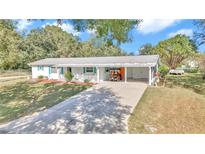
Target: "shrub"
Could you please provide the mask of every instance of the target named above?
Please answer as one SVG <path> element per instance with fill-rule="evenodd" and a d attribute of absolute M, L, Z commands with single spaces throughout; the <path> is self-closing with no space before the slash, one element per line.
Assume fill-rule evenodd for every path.
<path fill-rule="evenodd" d="M 198 68 L 191 68 L 187 69 L 184 69 L 185 72 L 190 73 L 198 73 Z"/>
<path fill-rule="evenodd" d="M 205 73 L 202 78 L 204 81 L 205 79 Z"/>
<path fill-rule="evenodd" d="M 162 65 L 159 67 L 159 71 L 162 78 L 163 77 L 164 79 L 165 76 L 165 74 L 166 76 L 169 71 L 169 69 L 166 65 Z"/>
<path fill-rule="evenodd" d="M 89 83 L 91 81 L 87 79 L 84 80 L 85 83 Z"/>
<path fill-rule="evenodd" d="M 38 78 L 39 79 L 43 79 L 45 77 L 43 75 L 39 75 Z"/>
<path fill-rule="evenodd" d="M 67 71 L 64 75 L 64 76 L 66 80 L 67 81 L 71 81 L 73 78 L 73 74 L 69 71 Z"/>

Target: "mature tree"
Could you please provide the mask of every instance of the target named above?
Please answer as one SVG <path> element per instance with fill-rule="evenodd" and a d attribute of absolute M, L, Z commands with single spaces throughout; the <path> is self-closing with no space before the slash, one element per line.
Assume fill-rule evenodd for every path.
<path fill-rule="evenodd" d="M 11 69 L 19 67 L 20 63 L 21 63 L 22 55 L 20 50 L 18 50 L 18 44 L 21 40 L 21 36 L 15 31 L 15 24 L 10 20 L 0 20 L 0 68 L 3 69 Z"/>
<path fill-rule="evenodd" d="M 194 22 L 196 26 L 197 29 L 194 33 L 194 39 L 197 44 L 197 45 L 201 46 L 199 45 L 205 44 L 205 19 L 201 19 L 199 20 L 195 20 L 195 22 Z"/>
<path fill-rule="evenodd" d="M 95 39 L 90 40 L 86 42 L 81 42 L 71 34 L 64 31 L 59 27 L 55 26 L 47 26 L 44 28 L 33 30 L 26 36 L 23 42 L 22 41 L 19 49 L 23 51 L 24 55 L 24 60 L 22 60 L 24 66 L 31 61 L 33 61 L 45 58 L 54 57 L 83 57 L 98 56 L 119 55 L 124 55 L 124 51 L 123 53 L 118 47 L 112 46 L 107 47 L 105 42 L 104 44 L 103 41 L 96 43 Z"/>
<path fill-rule="evenodd" d="M 136 20 L 118 19 L 101 19 L 95 20 L 93 19 L 87 20 L 83 19 L 85 20 L 72 20 L 72 22 L 76 30 L 77 29 L 79 31 L 94 30 L 97 38 L 103 38 L 107 45 L 114 45 L 112 44 L 116 41 L 118 45 L 122 43 L 128 42 L 132 40 L 132 38 L 130 35 L 130 31 L 134 28 L 139 25 L 139 23 L 143 20 Z"/>
<path fill-rule="evenodd" d="M 78 38 L 77 38 L 71 34 L 64 31 L 58 26 L 47 26 L 43 28 L 35 29 L 25 35 L 21 35 L 17 33 L 14 21 L 8 20 L 0 20 L 0 68 L 6 69 L 23 68 L 28 68 L 27 64 L 32 61 L 50 57 L 62 57 L 97 56 L 113 56 L 126 55 L 120 48 L 115 45 L 125 42 L 130 41 L 131 37 L 129 33 L 135 26 L 139 24 L 140 20 L 72 20 L 74 27 L 80 31 L 91 30 L 95 30 L 95 38 L 86 42 L 80 42 Z M 60 22 L 63 20 L 57 20 Z"/>
<path fill-rule="evenodd" d="M 159 44 L 155 47 L 154 52 L 157 54 L 159 54 L 162 60 L 169 68 L 174 69 L 179 65 L 187 58 L 195 54 L 196 52 L 195 47 L 193 43 L 187 36 L 179 34 L 173 37 L 163 41 L 159 42 Z"/>
<path fill-rule="evenodd" d="M 120 49 L 120 48 L 113 45 L 111 46 L 106 46 L 106 45 L 100 48 L 100 54 L 97 56 L 124 56 L 128 54 L 124 52 Z"/>
<path fill-rule="evenodd" d="M 95 34 L 97 38 L 102 38 L 106 43 L 108 46 L 111 45 L 115 44 L 117 41 L 117 45 L 119 45 L 126 42 L 132 41 L 132 36 L 130 35 L 130 31 L 137 27 L 142 21 L 143 20 L 137 19 L 113 19 L 68 19 L 56 19 L 57 23 L 60 25 L 66 22 L 71 22 L 76 30 L 83 32 L 88 30 L 92 30 L 95 31 Z M 27 19 L 29 20 L 33 20 L 35 21 L 37 19 Z"/>
<path fill-rule="evenodd" d="M 150 55 L 155 54 L 153 52 L 154 46 L 153 48 L 152 44 L 148 43 L 143 45 L 139 48 L 139 54 L 142 55 Z"/>
<path fill-rule="evenodd" d="M 95 47 L 97 46 L 93 45 L 93 41 L 86 41 L 88 42 L 84 42 L 80 43 L 80 48 L 77 53 L 76 51 L 75 53 L 76 55 L 74 56 L 79 57 L 84 57 L 101 56 L 120 56 L 125 55 L 127 54 L 120 49 L 120 48 L 113 45 L 112 46 L 108 46 L 104 44 L 100 44 L 102 45 Z"/>
<path fill-rule="evenodd" d="M 44 58 L 55 57 L 70 57 L 74 55 L 78 51 L 80 47 L 78 42 L 76 38 L 71 34 L 68 33 L 64 31 L 60 28 L 56 26 L 47 26 L 44 28 L 33 30 L 26 36 L 24 41 L 21 46 L 21 50 L 25 51 L 27 53 L 27 57 L 24 57 L 29 61 L 33 61 Z"/>

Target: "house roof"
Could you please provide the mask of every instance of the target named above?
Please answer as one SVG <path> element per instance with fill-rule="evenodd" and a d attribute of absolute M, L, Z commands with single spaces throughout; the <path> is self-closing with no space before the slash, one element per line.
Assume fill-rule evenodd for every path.
<path fill-rule="evenodd" d="M 157 55 L 141 55 L 139 56 L 119 56 L 101 57 L 90 57 L 64 58 L 48 58 L 36 61 L 29 64 L 31 66 L 45 66 L 64 67 L 79 67 L 86 66 L 84 67 L 95 66 L 116 66 L 139 67 L 145 67 L 154 66 L 158 63 L 159 59 L 159 56 Z"/>

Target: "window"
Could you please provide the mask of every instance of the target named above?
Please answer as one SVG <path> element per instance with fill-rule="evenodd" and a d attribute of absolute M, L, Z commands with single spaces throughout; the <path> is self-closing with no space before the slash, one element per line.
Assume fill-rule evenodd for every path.
<path fill-rule="evenodd" d="M 37 70 L 38 68 L 38 71 L 43 71 L 44 69 L 44 67 L 42 66 L 38 66 Z"/>
<path fill-rule="evenodd" d="M 94 67 L 84 67 L 83 70 L 84 73 L 96 73 L 96 68 Z"/>
<path fill-rule="evenodd" d="M 57 73 L 57 68 L 55 67 L 51 67 L 51 73 Z"/>
<path fill-rule="evenodd" d="M 86 72 L 89 73 L 93 73 L 93 67 L 86 67 Z"/>

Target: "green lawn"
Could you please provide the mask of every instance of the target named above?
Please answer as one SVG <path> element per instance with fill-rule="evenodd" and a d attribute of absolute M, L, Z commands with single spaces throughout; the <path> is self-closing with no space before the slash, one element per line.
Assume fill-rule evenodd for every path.
<path fill-rule="evenodd" d="M 31 72 L 30 71 L 25 69 L 26 70 L 0 70 L 0 77 L 4 77 L 19 76 L 24 76 L 31 75 Z"/>
<path fill-rule="evenodd" d="M 129 119 L 128 124 L 130 133 L 205 133 L 205 95 L 204 91 L 205 85 L 205 81 L 203 81 L 200 74 L 187 74 L 182 76 L 168 76 L 167 79 L 166 87 L 148 87 Z"/>
<path fill-rule="evenodd" d="M 190 89 L 196 92 L 197 93 L 201 94 L 205 96 L 205 80 L 202 79 L 202 74 L 198 73 L 186 73 L 186 74 L 179 76 L 181 75 L 167 75 L 166 78 L 166 87 L 180 87 L 178 86 L 185 88 Z"/>
<path fill-rule="evenodd" d="M 57 84 L 52 83 L 48 83 L 30 82 L 24 79 L 20 79 L 16 80 L 3 82 L 0 82 L 0 123 L 9 121 L 35 112 L 41 111 L 50 107 L 76 94 L 90 87 L 91 86 L 79 85 Z"/>

